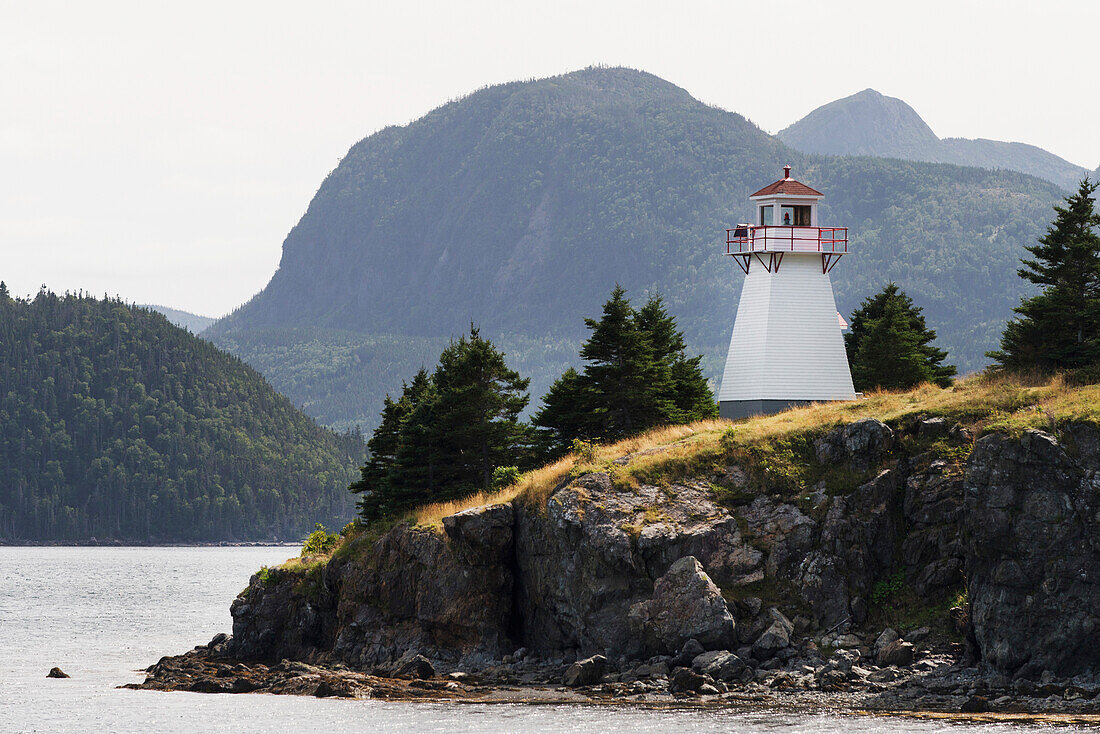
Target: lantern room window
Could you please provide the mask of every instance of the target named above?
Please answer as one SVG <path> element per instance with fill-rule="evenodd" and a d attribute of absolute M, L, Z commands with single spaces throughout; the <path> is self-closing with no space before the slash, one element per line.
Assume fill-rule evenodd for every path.
<path fill-rule="evenodd" d="M 806 227 L 811 226 L 811 207 L 807 205 L 797 205 L 795 206 L 781 206 L 780 224 L 787 226 L 795 226 Z"/>
<path fill-rule="evenodd" d="M 774 225 L 773 216 L 774 207 L 770 205 L 760 207 L 760 225 Z"/>

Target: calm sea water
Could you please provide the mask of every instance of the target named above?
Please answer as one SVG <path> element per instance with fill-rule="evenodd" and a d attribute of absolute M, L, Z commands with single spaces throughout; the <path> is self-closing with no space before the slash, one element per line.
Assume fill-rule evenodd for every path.
<path fill-rule="evenodd" d="M 165 654 L 183 652 L 231 627 L 228 604 L 260 565 L 278 563 L 294 551 L 284 547 L 244 548 L 0 548 L 0 732 L 219 732 L 368 731 L 379 734 L 393 732 L 568 732 L 572 734 L 626 732 L 718 732 L 843 733 L 1027 731 L 1041 727 L 961 725 L 863 717 L 722 711 L 657 711 L 620 707 L 538 705 L 417 704 L 330 700 L 262 695 L 220 695 L 119 690 L 116 685 L 143 680 L 141 670 Z M 46 672 L 56 664 L 73 677 L 66 680 L 46 679 Z"/>

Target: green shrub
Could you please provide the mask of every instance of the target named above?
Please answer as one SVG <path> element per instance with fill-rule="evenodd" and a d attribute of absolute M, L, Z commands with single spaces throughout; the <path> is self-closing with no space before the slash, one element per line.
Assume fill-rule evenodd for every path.
<path fill-rule="evenodd" d="M 300 556 L 304 557 L 329 553 L 335 548 L 341 538 L 340 534 L 328 533 L 326 529 L 321 523 L 316 523 L 316 528 L 304 541 L 303 547 Z"/>
<path fill-rule="evenodd" d="M 492 476 L 492 486 L 494 490 L 499 490 L 513 486 L 519 482 L 521 475 L 520 470 L 515 466 L 503 466 L 494 468 Z"/>
<path fill-rule="evenodd" d="M 571 443 L 570 450 L 577 458 L 577 463 L 594 463 L 597 458 L 597 449 L 595 444 L 575 437 Z"/>
<path fill-rule="evenodd" d="M 875 583 L 872 588 L 871 597 L 871 602 L 880 607 L 884 607 L 896 600 L 904 585 L 905 580 L 905 576 L 904 572 L 899 572 Z"/>

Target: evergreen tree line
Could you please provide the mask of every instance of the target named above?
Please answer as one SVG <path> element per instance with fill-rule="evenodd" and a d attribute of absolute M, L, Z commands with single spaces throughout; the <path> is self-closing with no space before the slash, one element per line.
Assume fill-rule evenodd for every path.
<path fill-rule="evenodd" d="M 530 400 L 526 391 L 529 381 L 507 366 L 503 354 L 471 327 L 470 334 L 450 343 L 441 355 L 437 366 L 431 375 L 423 368 L 404 387 L 397 401 L 386 395 L 380 423 L 367 444 L 371 456 L 361 470 L 361 479 L 350 486 L 352 492 L 361 493 L 360 514 L 367 521 L 392 516 L 426 501 L 445 501 L 490 488 L 496 468 L 525 463 L 530 443 L 530 431 L 518 418 Z"/>
<path fill-rule="evenodd" d="M 366 454 L 361 434 L 337 435 L 314 424 L 243 362 L 168 322 L 162 315 L 118 301 L 42 291 L 32 299 L 14 299 L 0 283 L 0 539 L 8 541 L 83 541 L 92 538 L 142 542 L 298 539 L 319 520 L 337 528 L 355 514 L 346 486 Z"/>
<path fill-rule="evenodd" d="M 475 328 L 444 350 L 432 374 L 422 368 L 403 388 L 399 398 L 385 397 L 380 424 L 368 442 L 370 457 L 350 490 L 360 495 L 360 517 L 368 521 L 397 516 L 424 502 L 452 500 L 497 487 L 515 478 L 517 468 L 527 468 L 565 453 L 575 439 L 611 441 L 660 425 L 687 422 L 717 416 L 717 406 L 699 365 L 701 357 L 686 357 L 684 337 L 658 295 L 650 298 L 641 309 L 633 309 L 623 288 L 616 286 L 599 319 L 585 319 L 590 335 L 579 353 L 586 364 L 581 372 L 570 367 L 552 386 L 530 425 L 520 421 L 520 415 L 529 402 L 528 381 L 506 365 L 505 356 Z"/>

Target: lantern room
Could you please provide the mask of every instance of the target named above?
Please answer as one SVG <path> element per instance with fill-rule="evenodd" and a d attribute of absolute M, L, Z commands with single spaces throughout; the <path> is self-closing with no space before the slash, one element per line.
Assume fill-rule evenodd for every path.
<path fill-rule="evenodd" d="M 821 253 L 823 272 L 827 273 L 847 251 L 847 227 L 820 227 L 818 223 L 818 203 L 824 194 L 792 178 L 790 165 L 783 168 L 783 178 L 761 189 L 749 197 L 755 206 L 754 222 L 740 224 L 727 231 L 727 254 L 735 256 L 744 273 L 748 273 L 754 259 L 769 271 L 781 265 L 783 252 Z"/>
<path fill-rule="evenodd" d="M 784 178 L 756 192 L 749 197 L 756 205 L 755 226 L 780 226 L 817 227 L 817 203 L 824 195 L 810 187 L 790 178 L 791 166 L 787 165 L 783 168 Z"/>

